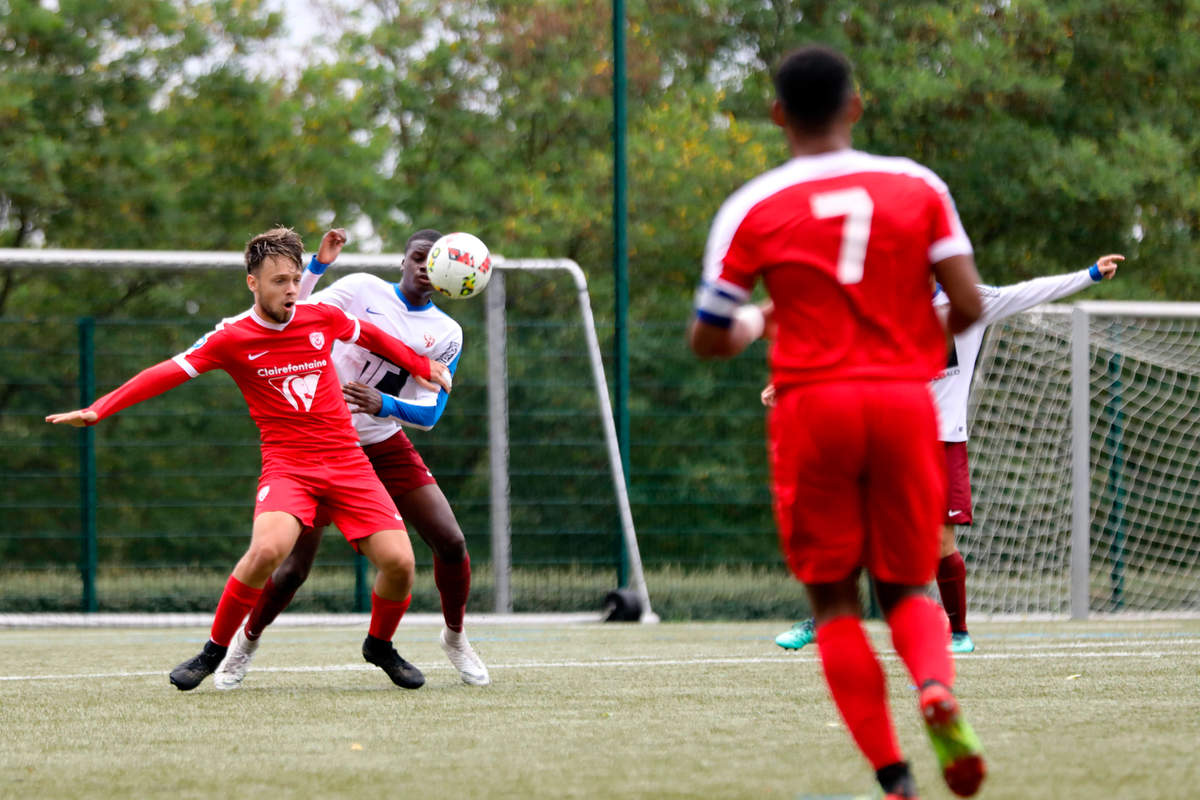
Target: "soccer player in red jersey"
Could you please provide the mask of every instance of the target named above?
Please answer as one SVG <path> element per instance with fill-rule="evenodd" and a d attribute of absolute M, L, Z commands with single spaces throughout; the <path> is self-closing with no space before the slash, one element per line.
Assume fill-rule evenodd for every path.
<path fill-rule="evenodd" d="M 908 159 L 875 156 L 851 148 L 851 130 L 863 111 L 846 58 L 825 46 L 806 46 L 787 55 L 776 72 L 772 120 L 783 129 L 792 159 L 750 181 L 724 202 L 710 230 L 689 344 L 701 358 L 731 358 L 769 330 L 771 379 L 777 392 L 768 427 L 774 506 L 781 547 L 793 574 L 805 585 L 815 615 L 819 653 L 832 698 L 888 799 L 916 797 L 915 783 L 900 749 L 888 708 L 884 673 L 862 625 L 856 578 L 864 568 L 872 580 L 896 649 L 920 691 L 919 705 L 949 788 L 965 797 L 976 793 L 985 773 L 981 749 L 952 692 L 954 673 L 945 613 L 924 591 L 937 563 L 945 474 L 933 401 L 927 384 L 946 363 L 946 331 L 930 303 L 930 274 L 936 275 L 949 300 L 946 327 L 957 333 L 982 313 L 972 250 L 945 184 L 930 170 Z M 759 277 L 771 298 L 762 307 L 746 303 Z"/>
<path fill-rule="evenodd" d="M 336 347 L 333 356 L 346 399 L 365 452 L 410 529 L 415 529 L 433 552 L 433 571 L 445 622 L 438 642 L 466 684 L 483 687 L 490 683 L 489 671 L 470 644 L 463 628 L 472 572 L 466 541 L 449 501 L 400 424 L 430 431 L 441 417 L 448 397 L 446 393 L 413 387 L 406 372 L 353 345 Z M 427 274 L 426 259 L 440 232 L 425 228 L 413 234 L 406 243 L 401 280 L 395 284 L 362 272 L 346 276 L 310 298 L 315 302 L 329 303 L 359 317 L 372 319 L 386 331 L 455 371 L 463 348 L 462 327 L 430 300 L 435 290 Z M 308 576 L 322 540 L 325 513 L 319 509 L 315 527 L 304 529 L 291 554 L 272 574 L 258 602 L 233 639 L 226 657 L 213 675 L 218 689 L 235 689 L 241 685 L 267 626 L 285 609 Z M 301 297 L 307 297 L 345 244 L 345 231 L 337 229 L 327 232 L 320 251 L 301 278 Z"/>
<path fill-rule="evenodd" d="M 219 665 L 239 624 L 254 606 L 269 576 L 291 551 L 304 525 L 311 525 L 318 503 L 326 509 L 345 537 L 377 567 L 369 634 L 364 645 L 364 658 L 382 668 L 397 685 L 416 689 L 425 682 L 419 670 L 398 655 L 390 642 L 409 603 L 414 571 L 413 552 L 401 518 L 361 448 L 329 354 L 336 340 L 351 342 L 376 351 L 432 387 L 451 388 L 447 367 L 422 356 L 373 325 L 328 304 L 296 303 L 301 277 L 302 241 L 293 230 L 280 228 L 255 236 L 246 246 L 247 284 L 255 299 L 249 311 L 223 321 L 184 352 L 147 369 L 86 408 L 47 416 L 48 423 L 87 426 L 213 369 L 223 369 L 235 380 L 260 431 L 262 463 L 250 546 L 234 568 L 218 603 L 209 639 L 200 654 L 174 668 L 169 679 L 179 690 L 192 690 Z"/>

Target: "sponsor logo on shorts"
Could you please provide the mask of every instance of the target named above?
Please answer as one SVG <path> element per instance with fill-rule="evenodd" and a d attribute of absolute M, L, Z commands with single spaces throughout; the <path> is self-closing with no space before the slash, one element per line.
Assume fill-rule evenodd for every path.
<path fill-rule="evenodd" d="M 270 490 L 270 486 L 266 485 L 261 488 L 258 493 L 257 498 L 257 502 L 263 502 L 268 495 Z"/>

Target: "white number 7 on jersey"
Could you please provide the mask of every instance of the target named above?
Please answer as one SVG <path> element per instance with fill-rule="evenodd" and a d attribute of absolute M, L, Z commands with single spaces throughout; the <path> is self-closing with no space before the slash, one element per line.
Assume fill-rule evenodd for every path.
<path fill-rule="evenodd" d="M 842 239 L 839 251 L 837 274 L 839 282 L 843 284 L 855 284 L 862 280 L 873 211 L 873 202 L 866 190 L 860 187 L 816 194 L 810 198 L 811 209 L 816 218 L 822 219 L 845 216 L 842 231 Z"/>

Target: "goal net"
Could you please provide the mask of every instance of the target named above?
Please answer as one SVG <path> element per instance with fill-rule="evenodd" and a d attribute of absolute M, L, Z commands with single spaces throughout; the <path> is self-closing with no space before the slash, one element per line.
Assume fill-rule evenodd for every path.
<path fill-rule="evenodd" d="M 1200 304 L 1088 303 L 1065 306 L 1043 306 L 991 325 L 980 357 L 970 402 L 970 440 L 974 526 L 958 530 L 959 545 L 967 560 L 971 613 L 1085 615 L 1091 612 L 1200 612 Z"/>
<path fill-rule="evenodd" d="M 259 443 L 236 386 L 224 374 L 210 375 L 125 411 L 98 427 L 76 430 L 52 428 L 41 421 L 46 412 L 80 407 L 147 366 L 180 352 L 216 323 L 248 306 L 241 253 L 0 250 L 0 267 L 21 272 L 17 290 L 44 284 L 43 294 L 84 297 L 70 316 L 1 318 L 0 366 L 10 379 L 0 398 L 0 447 L 5 451 L 5 529 L 0 535 L 0 612 L 210 612 L 230 569 L 247 544 Z M 573 260 L 498 259 L 495 285 L 477 299 L 438 303 L 463 326 L 465 341 L 452 399 L 434 431 L 409 434 L 448 497 L 466 537 L 473 562 L 471 612 L 590 612 L 599 617 L 608 594 L 622 582 L 639 599 L 644 621 L 652 621 L 586 281 Z M 311 613 L 369 610 L 370 571 L 331 528 L 308 583 L 291 608 Z M 401 255 L 345 255 L 340 258 L 323 285 L 352 270 L 399 278 Z M 413 533 L 419 569 L 413 609 L 437 613 L 439 606 L 429 551 Z M 120 316 L 104 313 L 109 295 L 124 302 Z M 140 307 L 127 298 L 148 297 Z"/>

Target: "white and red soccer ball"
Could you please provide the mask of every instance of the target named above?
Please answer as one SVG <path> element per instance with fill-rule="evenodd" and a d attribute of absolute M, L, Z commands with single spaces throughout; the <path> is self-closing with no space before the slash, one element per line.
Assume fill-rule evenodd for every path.
<path fill-rule="evenodd" d="M 492 265 L 488 248 L 480 239 L 470 233 L 454 232 L 443 236 L 432 245 L 427 262 L 427 273 L 432 283 L 439 293 L 451 299 L 465 299 L 481 293 L 487 286 L 492 270 Z"/>

